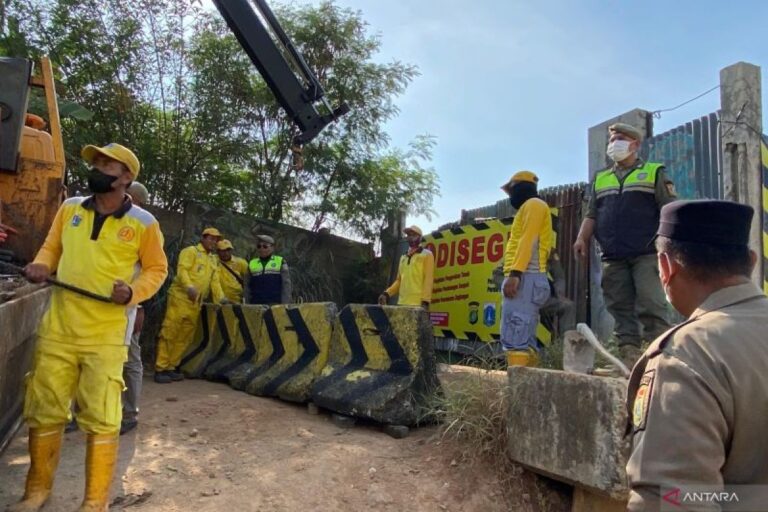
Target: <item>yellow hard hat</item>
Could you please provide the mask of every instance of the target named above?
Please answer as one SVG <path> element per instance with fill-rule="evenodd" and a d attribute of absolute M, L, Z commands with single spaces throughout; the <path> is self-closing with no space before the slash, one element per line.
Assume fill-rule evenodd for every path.
<path fill-rule="evenodd" d="M 538 184 L 538 178 L 535 173 L 530 171 L 524 170 L 515 173 L 506 183 L 501 186 L 501 189 L 508 192 L 511 187 L 516 183 L 521 182 L 529 182 L 534 184 Z"/>
<path fill-rule="evenodd" d="M 412 226 L 407 227 L 403 230 L 406 235 L 410 233 L 418 234 L 419 236 L 423 236 L 422 230 L 417 226 L 416 225 L 412 225 Z"/>
<path fill-rule="evenodd" d="M 202 233 L 202 237 L 208 235 L 217 237 L 221 238 L 222 236 L 218 229 L 217 229 L 213 227 L 208 227 L 207 229 L 206 227 Z"/>
<path fill-rule="evenodd" d="M 217 248 L 218 250 L 222 250 L 233 249 L 233 245 L 232 245 L 231 241 L 225 239 L 217 242 Z"/>
<path fill-rule="evenodd" d="M 101 154 L 124 164 L 128 169 L 134 179 L 138 178 L 140 167 L 140 162 L 134 153 L 129 149 L 119 144 L 111 143 L 103 147 L 99 147 L 92 145 L 86 145 L 81 152 L 81 156 L 87 163 L 92 164 L 97 154 Z"/>

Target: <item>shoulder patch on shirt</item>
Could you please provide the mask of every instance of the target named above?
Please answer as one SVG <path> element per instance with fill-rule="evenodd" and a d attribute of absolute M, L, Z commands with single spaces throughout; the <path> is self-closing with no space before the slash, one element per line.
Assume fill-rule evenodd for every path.
<path fill-rule="evenodd" d="M 156 221 L 155 217 L 149 212 L 135 205 L 133 205 L 128 211 L 126 215 L 129 217 L 136 219 L 140 222 L 145 226 L 149 226 Z"/>
<path fill-rule="evenodd" d="M 87 199 L 87 197 L 79 196 L 75 196 L 73 197 L 68 198 L 61 204 L 66 205 L 78 205 L 80 204 Z"/>
<path fill-rule="evenodd" d="M 645 372 L 642 377 L 634 399 L 632 413 L 632 423 L 635 430 L 643 430 L 646 425 L 647 416 L 653 385 L 656 370 L 652 369 Z"/>

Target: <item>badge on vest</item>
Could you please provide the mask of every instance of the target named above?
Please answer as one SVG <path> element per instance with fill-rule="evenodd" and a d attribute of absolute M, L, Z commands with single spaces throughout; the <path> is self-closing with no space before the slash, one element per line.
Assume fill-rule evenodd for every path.
<path fill-rule="evenodd" d="M 642 172 L 644 173 L 639 173 L 637 177 L 638 180 L 644 180 L 648 177 L 648 173 L 646 172 Z"/>
<path fill-rule="evenodd" d="M 633 404 L 633 416 L 632 420 L 635 430 L 643 430 L 646 425 L 647 416 L 656 369 L 644 373 L 641 379 Z"/>
<path fill-rule="evenodd" d="M 72 219 L 71 224 L 74 227 L 78 227 L 82 221 L 82 217 L 76 214 L 77 215 L 74 215 Z"/>

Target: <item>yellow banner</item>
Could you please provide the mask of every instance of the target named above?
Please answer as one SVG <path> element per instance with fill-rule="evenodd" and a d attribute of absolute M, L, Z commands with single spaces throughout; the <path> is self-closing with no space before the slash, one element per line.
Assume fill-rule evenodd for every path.
<path fill-rule="evenodd" d="M 435 336 L 456 339 L 490 342 L 499 339 L 501 308 L 501 293 L 493 278 L 493 270 L 502 263 L 512 219 L 494 220 L 463 226 L 425 236 L 426 245 L 435 255 L 434 289 L 430 312 Z M 536 336 L 547 345 L 551 337 L 548 330 L 540 325 Z"/>

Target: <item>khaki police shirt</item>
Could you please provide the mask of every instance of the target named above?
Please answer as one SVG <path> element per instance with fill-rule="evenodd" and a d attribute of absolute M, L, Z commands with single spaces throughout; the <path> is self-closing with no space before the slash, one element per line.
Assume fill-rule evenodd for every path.
<path fill-rule="evenodd" d="M 688 319 L 655 340 L 635 366 L 630 379 L 627 403 L 631 425 L 633 448 L 627 467 L 630 492 L 629 511 L 659 510 L 662 494 L 680 486 L 707 485 L 718 491 L 725 484 L 768 484 L 768 298 L 752 282 L 722 289 L 712 294 Z"/>

